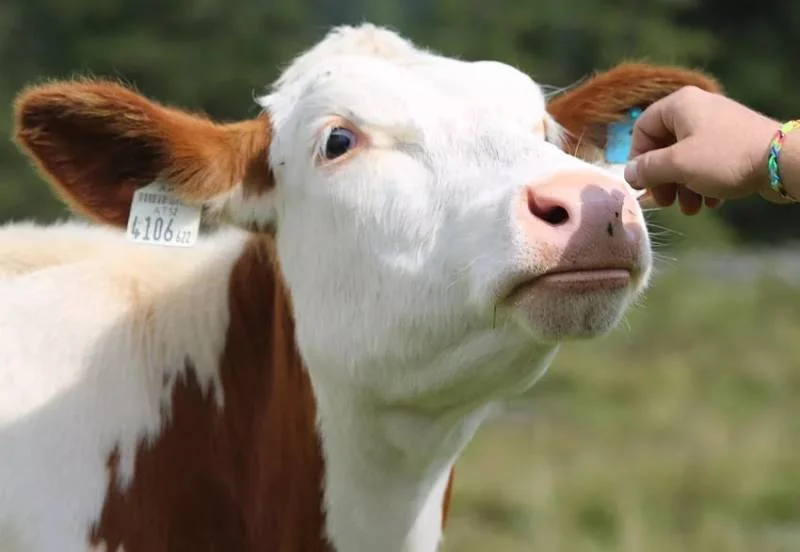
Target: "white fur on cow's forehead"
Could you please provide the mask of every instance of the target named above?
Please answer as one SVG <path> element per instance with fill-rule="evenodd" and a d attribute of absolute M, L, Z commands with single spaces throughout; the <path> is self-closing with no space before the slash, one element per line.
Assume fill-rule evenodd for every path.
<path fill-rule="evenodd" d="M 508 129 L 515 127 L 527 134 L 534 133 L 543 136 L 546 113 L 544 96 L 540 87 L 525 74 L 508 65 L 493 61 L 468 62 L 441 56 L 418 48 L 394 33 L 367 26 L 356 28 L 340 28 L 295 61 L 278 80 L 271 94 L 259 99 L 259 103 L 270 112 L 275 132 L 274 152 L 297 145 L 293 132 L 292 115 L 301 114 L 305 130 L 313 135 L 326 116 L 337 115 L 350 119 L 353 123 L 386 131 L 399 141 L 421 139 L 424 134 L 443 129 L 441 124 L 460 120 L 468 125 L 491 121 Z M 455 127 L 444 125 L 451 132 L 468 132 L 469 127 Z M 549 119 L 550 127 L 557 126 Z"/>
<path fill-rule="evenodd" d="M 401 62 L 408 62 L 426 53 L 405 38 L 391 31 L 367 23 L 358 27 L 342 26 L 332 29 L 320 42 L 303 54 L 297 57 L 293 62 L 281 75 L 275 83 L 275 88 L 281 88 L 301 79 L 316 66 L 335 56 L 353 54 L 376 57 Z"/>

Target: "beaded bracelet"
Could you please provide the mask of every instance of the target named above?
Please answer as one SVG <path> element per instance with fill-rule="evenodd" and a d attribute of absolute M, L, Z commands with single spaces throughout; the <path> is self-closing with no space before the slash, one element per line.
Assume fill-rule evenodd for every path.
<path fill-rule="evenodd" d="M 785 199 L 795 201 L 785 190 L 779 168 L 779 157 L 786 135 L 793 130 L 800 128 L 800 120 L 793 120 L 785 123 L 781 126 L 774 136 L 770 144 L 768 162 L 769 184 L 771 189 Z"/>

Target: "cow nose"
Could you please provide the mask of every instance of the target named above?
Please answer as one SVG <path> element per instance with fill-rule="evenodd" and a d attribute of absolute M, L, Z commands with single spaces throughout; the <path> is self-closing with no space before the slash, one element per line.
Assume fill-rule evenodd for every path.
<path fill-rule="evenodd" d="M 546 264 L 559 266 L 553 268 L 568 269 L 570 265 L 625 266 L 637 264 L 642 243 L 646 235 L 637 201 L 624 182 L 598 172 L 577 171 L 566 173 L 559 173 L 547 179 L 533 182 L 523 188 L 520 198 L 518 220 L 524 240 L 542 256 L 544 251 L 551 257 Z"/>

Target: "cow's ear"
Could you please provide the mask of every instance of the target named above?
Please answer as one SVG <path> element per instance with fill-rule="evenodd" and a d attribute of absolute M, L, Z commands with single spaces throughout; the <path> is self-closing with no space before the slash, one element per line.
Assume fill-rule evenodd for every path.
<path fill-rule="evenodd" d="M 90 80 L 51 83 L 29 88 L 20 93 L 15 104 L 16 118 L 15 138 L 20 147 L 32 160 L 60 197 L 75 210 L 97 221 L 118 226 L 126 226 L 135 190 L 159 180 L 186 203 L 198 206 L 229 191 L 238 184 L 247 185 L 250 190 L 261 192 L 272 187 L 272 177 L 267 165 L 267 153 L 270 137 L 270 124 L 267 117 L 231 124 L 217 124 L 205 117 L 158 104 L 115 82 Z"/>
<path fill-rule="evenodd" d="M 624 63 L 604 72 L 597 73 L 580 84 L 557 95 L 549 100 L 547 108 L 549 114 L 562 129 L 561 142 L 566 151 L 588 161 L 602 161 L 609 124 L 617 122 L 626 117 L 632 108 L 643 109 L 660 99 L 681 88 L 691 85 L 716 93 L 722 93 L 722 88 L 714 78 L 701 72 L 679 67 L 660 66 L 638 63 Z"/>

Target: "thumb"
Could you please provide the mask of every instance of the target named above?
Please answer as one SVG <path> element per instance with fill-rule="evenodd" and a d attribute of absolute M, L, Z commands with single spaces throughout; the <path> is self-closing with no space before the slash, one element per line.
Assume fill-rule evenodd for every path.
<path fill-rule="evenodd" d="M 668 147 L 649 151 L 636 157 L 629 161 L 624 170 L 624 178 L 632 187 L 642 189 L 672 183 L 681 183 L 686 181 L 687 173 L 684 168 L 685 164 L 678 162 L 686 153 L 690 153 L 691 145 L 682 140 Z"/>

